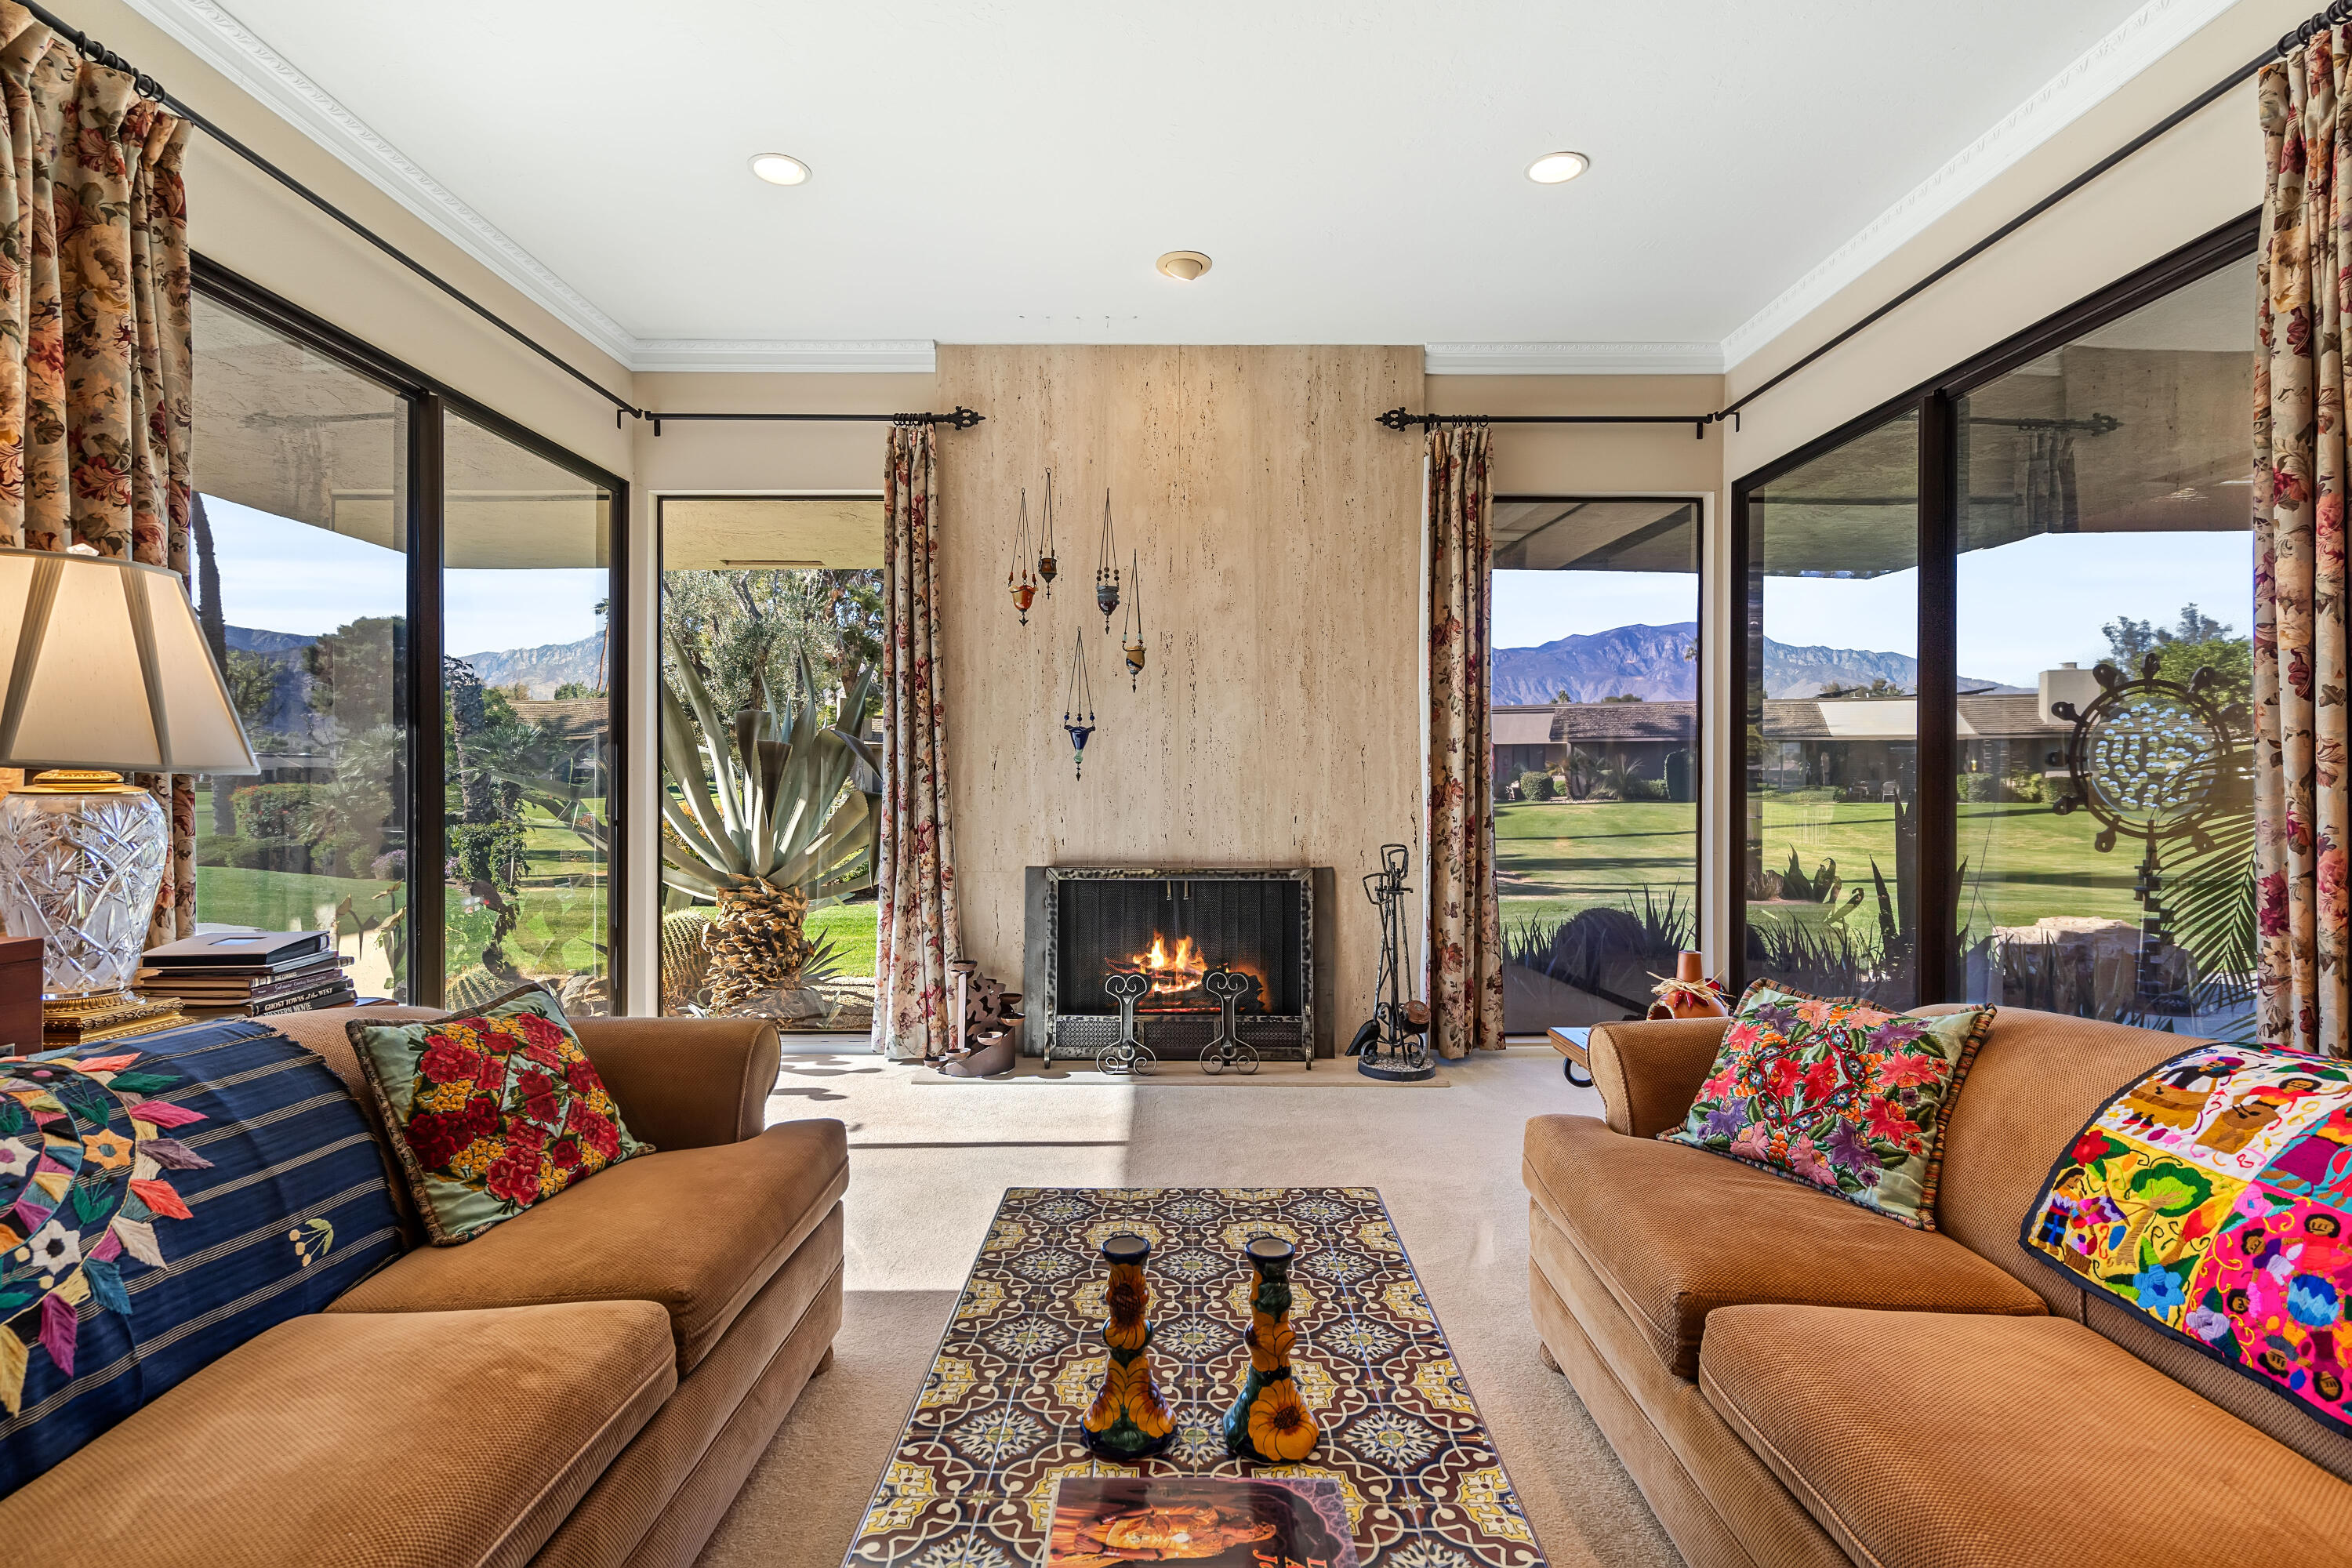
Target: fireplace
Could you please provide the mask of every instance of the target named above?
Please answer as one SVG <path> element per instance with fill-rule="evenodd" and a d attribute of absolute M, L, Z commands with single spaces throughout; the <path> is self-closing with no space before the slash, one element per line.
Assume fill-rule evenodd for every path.
<path fill-rule="evenodd" d="M 1237 1036 L 1268 1058 L 1305 1058 L 1328 1037 L 1328 1025 L 1318 1029 L 1317 888 L 1330 873 L 1314 868 L 1031 868 L 1026 994 L 1034 1006 L 1033 1046 L 1050 1058 L 1088 1058 L 1119 1038 L 1119 1010 L 1103 984 L 1113 974 L 1142 975 L 1150 986 L 1137 1005 L 1138 1036 L 1161 1059 L 1197 1058 L 1218 1033 L 1219 1005 L 1200 984 L 1208 971 L 1223 968 L 1250 982 L 1235 1005 Z"/>

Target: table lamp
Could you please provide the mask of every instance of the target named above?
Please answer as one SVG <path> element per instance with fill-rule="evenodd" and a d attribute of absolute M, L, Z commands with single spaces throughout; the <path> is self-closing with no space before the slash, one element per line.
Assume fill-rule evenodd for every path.
<path fill-rule="evenodd" d="M 67 552 L 0 548 L 0 763 L 37 773 L 0 802 L 0 922 L 9 934 L 44 940 L 44 1003 L 91 1014 L 129 999 L 171 850 L 170 824 L 152 795 L 122 780 L 127 772 L 253 774 L 258 767 L 180 576 L 165 568 L 98 555 L 80 545 Z"/>

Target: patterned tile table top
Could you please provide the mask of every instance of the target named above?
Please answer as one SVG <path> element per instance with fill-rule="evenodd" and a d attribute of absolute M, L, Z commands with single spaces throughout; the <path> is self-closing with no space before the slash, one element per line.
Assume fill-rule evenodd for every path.
<path fill-rule="evenodd" d="M 1375 1188 L 1072 1189 L 1008 1188 L 908 1423 L 845 1560 L 845 1568 L 1027 1568 L 1041 1562 L 1055 1485 L 1064 1476 L 1132 1472 L 1093 1458 L 1078 1440 L 1078 1426 L 1103 1373 L 1106 1268 L 1097 1253 L 1102 1237 L 1123 1230 L 1149 1237 L 1154 1373 L 1179 1427 L 1174 1444 L 1143 1468 L 1152 1473 L 1328 1477 L 1341 1486 L 1363 1568 L 1543 1568 L 1543 1556 Z M 1272 1234 L 1294 1242 L 1294 1374 L 1324 1438 L 1302 1464 L 1260 1465 L 1226 1457 L 1219 1424 L 1244 1381 L 1248 1279 L 1241 1250 L 1253 1237 Z"/>

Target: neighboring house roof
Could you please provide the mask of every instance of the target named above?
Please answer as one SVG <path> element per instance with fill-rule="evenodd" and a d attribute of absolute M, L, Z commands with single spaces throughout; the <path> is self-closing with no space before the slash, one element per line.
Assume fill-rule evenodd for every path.
<path fill-rule="evenodd" d="M 1554 709 L 1550 704 L 1533 706 L 1496 706 L 1490 710 L 1490 745 L 1542 745 L 1550 743 Z"/>
<path fill-rule="evenodd" d="M 1543 708 L 1499 707 L 1492 710 L 1494 744 L 1574 743 L 1689 742 L 1696 732 L 1696 705 L 1687 700 L 1633 703 L 1570 703 Z M 1764 703 L 1762 737 L 1775 741 L 1908 741 L 1916 735 L 1916 700 L 1883 699 L 1773 700 Z M 2071 726 L 2043 721 L 2035 693 L 1961 697 L 1957 700 L 1959 738 L 2060 738 Z"/>

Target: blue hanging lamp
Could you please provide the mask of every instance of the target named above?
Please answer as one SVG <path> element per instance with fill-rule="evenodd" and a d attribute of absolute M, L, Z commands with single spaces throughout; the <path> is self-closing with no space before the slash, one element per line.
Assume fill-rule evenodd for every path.
<path fill-rule="evenodd" d="M 1096 718 L 1092 706 L 1083 629 L 1075 635 L 1074 658 L 1062 722 L 1073 743 L 1076 777 L 1082 780 L 1085 748 L 1096 727 Z"/>

